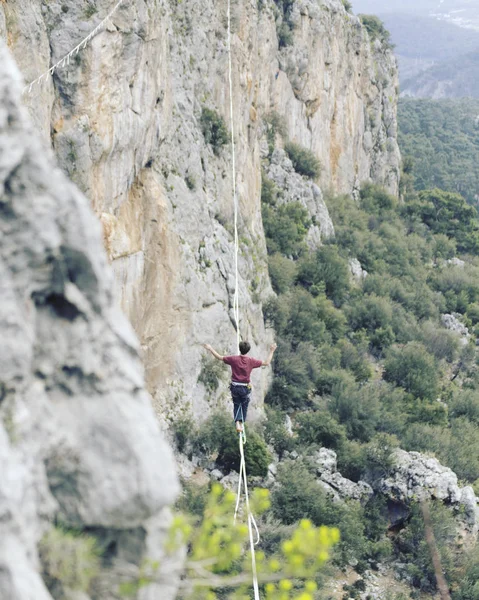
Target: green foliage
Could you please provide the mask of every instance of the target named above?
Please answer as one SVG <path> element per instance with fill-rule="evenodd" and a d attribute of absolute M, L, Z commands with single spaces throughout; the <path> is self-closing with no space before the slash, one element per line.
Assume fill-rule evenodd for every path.
<path fill-rule="evenodd" d="M 285 414 L 269 406 L 266 406 L 266 414 L 267 418 L 265 422 L 265 429 L 264 433 L 266 442 L 272 446 L 280 458 L 282 457 L 285 451 L 291 451 L 294 446 L 294 441 L 287 431 L 285 421 Z"/>
<path fill-rule="evenodd" d="M 175 552 L 180 546 L 187 546 L 189 550 L 182 579 L 181 597 L 199 600 L 214 600 L 221 597 L 230 600 L 243 600 L 248 597 L 251 586 L 251 555 L 244 551 L 248 542 L 248 527 L 242 523 L 232 523 L 231 515 L 234 511 L 235 493 L 221 489 L 220 485 L 214 484 L 203 513 L 192 521 L 178 514 L 174 519 L 167 548 L 169 552 Z M 336 528 L 316 527 L 308 520 L 304 519 L 293 530 L 283 531 L 281 543 L 273 545 L 274 551 L 268 554 L 259 550 L 255 551 L 259 583 L 264 585 L 264 600 L 312 600 L 317 587 L 315 579 L 330 555 L 332 549 L 339 542 L 339 532 Z M 262 514 L 269 506 L 268 491 L 255 489 L 251 498 L 252 511 L 256 515 Z M 216 595 L 217 589 L 222 596 Z"/>
<path fill-rule="evenodd" d="M 277 485 L 272 494 L 272 512 L 275 518 L 286 524 L 292 524 L 305 517 L 309 519 L 315 524 L 329 525 L 334 523 L 339 527 L 341 535 L 341 541 L 338 548 L 337 560 L 342 563 L 354 557 L 361 556 L 365 549 L 364 545 L 362 517 L 362 510 L 358 504 L 352 504 L 334 503 L 317 484 L 316 476 L 311 473 L 303 462 L 299 460 L 293 461 L 288 460 L 283 462 L 278 470 Z"/>
<path fill-rule="evenodd" d="M 461 573 L 461 577 L 459 582 L 458 589 L 454 590 L 452 596 L 452 600 L 479 600 L 479 549 L 477 548 L 467 554 L 464 567 Z"/>
<path fill-rule="evenodd" d="M 215 155 L 219 155 L 222 148 L 229 140 L 229 134 L 223 117 L 214 110 L 204 107 L 201 114 L 200 121 L 201 128 L 206 142 L 212 146 Z"/>
<path fill-rule="evenodd" d="M 479 113 L 479 100 L 470 98 L 434 101 L 427 99 L 401 99 L 399 103 L 398 117 L 399 123 L 399 142 L 403 156 L 411 158 L 414 163 L 413 173 L 415 189 L 420 190 L 439 188 L 448 192 L 460 193 L 468 202 L 475 203 L 477 191 L 479 187 L 479 141 L 476 117 Z M 430 45 L 431 41 L 421 33 L 421 37 Z"/>
<path fill-rule="evenodd" d="M 263 202 L 262 209 L 263 225 L 266 237 L 268 252 L 272 254 L 279 252 L 284 255 L 297 258 L 304 252 L 305 248 L 304 240 L 311 224 L 307 210 L 298 202 L 292 202 L 276 206 L 272 206 Z"/>
<path fill-rule="evenodd" d="M 427 321 L 422 324 L 422 341 L 429 352 L 438 360 L 445 360 L 450 363 L 454 362 L 457 358 L 459 353 L 459 340 L 458 335 L 448 330 L 438 328 L 436 323 L 432 321 Z"/>
<path fill-rule="evenodd" d="M 84 14 L 86 19 L 90 18 L 98 12 L 97 8 L 93 2 L 88 2 L 87 6 L 85 7 Z"/>
<path fill-rule="evenodd" d="M 275 253 L 270 256 L 268 260 L 268 264 L 269 274 L 274 291 L 279 294 L 287 292 L 293 285 L 296 279 L 298 268 L 296 263 L 292 260 L 284 256 L 279 253 Z"/>
<path fill-rule="evenodd" d="M 203 384 L 208 392 L 211 394 L 215 392 L 218 388 L 221 380 L 224 376 L 225 373 L 224 364 L 203 354 L 201 364 L 201 370 L 198 378 L 198 382 Z"/>
<path fill-rule="evenodd" d="M 465 252 L 472 252 L 477 254 L 479 250 L 479 220 L 477 210 L 468 204 L 461 195 L 436 189 L 420 191 L 418 195 L 407 202 L 405 209 L 407 214 L 421 220 L 433 233 L 444 234 L 448 237 L 456 240 L 458 249 Z"/>
<path fill-rule="evenodd" d="M 319 375 L 320 363 L 319 358 L 312 345 L 307 342 L 301 343 L 293 350 L 289 342 L 280 338 L 274 362 L 275 375 L 272 386 L 266 397 L 266 402 L 272 405 L 286 410 L 310 405 L 312 394 L 315 388 L 315 381 Z"/>
<path fill-rule="evenodd" d="M 341 448 L 346 439 L 346 429 L 336 421 L 330 413 L 324 411 L 303 412 L 297 417 L 298 431 L 298 437 L 301 444 L 304 445 L 316 444 L 329 448 L 336 449 Z"/>
<path fill-rule="evenodd" d="M 275 111 L 271 111 L 265 117 L 264 121 L 266 125 L 266 132 L 268 144 L 269 152 L 270 156 L 275 149 L 276 139 L 277 136 L 283 137 L 287 137 L 287 128 L 286 119 L 281 115 Z"/>
<path fill-rule="evenodd" d="M 378 390 L 376 384 L 367 384 L 358 388 L 356 384 L 332 387 L 332 396 L 329 409 L 332 413 L 345 427 L 347 432 L 348 438 L 363 442 L 367 442 L 373 437 L 378 425 L 380 417 L 380 407 Z"/>
<path fill-rule="evenodd" d="M 319 161 L 313 152 L 293 142 L 288 142 L 284 145 L 284 149 L 292 162 L 296 172 L 309 178 L 316 179 L 320 174 L 320 165 Z"/>
<path fill-rule="evenodd" d="M 183 415 L 174 421 L 171 426 L 173 433 L 176 446 L 179 452 L 184 452 L 186 448 L 188 441 L 190 441 L 192 437 L 192 433 L 194 430 L 194 424 L 192 419 L 190 415 Z"/>
<path fill-rule="evenodd" d="M 185 182 L 189 190 L 194 191 L 196 190 L 196 178 L 191 174 L 187 174 L 185 177 Z"/>
<path fill-rule="evenodd" d="M 279 10 L 279 15 L 276 21 L 278 41 L 279 41 L 279 47 L 282 48 L 291 45 L 293 42 L 293 24 L 291 20 L 291 14 L 294 0 L 274 0 Z"/>
<path fill-rule="evenodd" d="M 319 299 L 315 298 L 306 291 L 300 288 L 294 288 L 293 290 L 281 296 L 276 300 L 272 300 L 265 309 L 266 314 L 270 319 L 275 328 L 279 334 L 287 338 L 291 338 L 312 343 L 317 346 L 323 342 L 329 340 L 326 329 L 326 325 L 323 319 L 325 308 Z"/>
<path fill-rule="evenodd" d="M 450 427 L 437 426 L 424 423 L 417 423 L 408 427 L 403 436 L 402 443 L 405 449 L 425 452 L 432 451 L 442 463 L 447 465 L 457 474 L 460 479 L 473 483 L 479 478 L 479 428 L 475 423 L 471 423 L 465 416 L 452 419 Z"/>
<path fill-rule="evenodd" d="M 373 15 L 368 15 L 362 14 L 357 16 L 359 16 L 362 23 L 368 33 L 370 37 L 371 41 L 378 40 L 385 44 L 386 47 L 391 48 L 393 47 L 390 41 L 390 34 L 384 25 L 384 23 L 377 16 Z"/>
<path fill-rule="evenodd" d="M 330 245 L 319 248 L 314 255 L 310 255 L 304 258 L 299 264 L 298 283 L 316 295 L 321 291 L 324 290 L 327 296 L 333 300 L 337 306 L 342 304 L 346 297 L 350 289 L 350 275 L 347 260 L 342 257 L 335 246 Z"/>
<path fill-rule="evenodd" d="M 368 183 L 363 186 L 360 191 L 360 195 L 361 207 L 369 213 L 378 215 L 391 210 L 397 207 L 397 199 L 380 186 Z"/>
<path fill-rule="evenodd" d="M 454 469 L 460 478 L 472 483 L 479 481 L 479 372 L 475 345 L 461 347 L 459 335 L 443 327 L 440 316 L 446 312 L 460 312 L 467 327 L 479 326 L 479 260 L 471 240 L 475 233 L 475 216 L 461 198 L 434 192 L 416 196 L 411 191 L 403 204 L 376 186 L 366 185 L 361 190 L 359 203 L 346 196 L 326 198 L 337 236 L 316 252 L 287 253 L 277 245 L 271 269 L 277 295 L 264 306 L 265 321 L 276 330 L 279 345 L 274 364 L 274 380 L 266 402 L 275 409 L 268 440 L 281 455 L 292 447 L 303 457 L 322 445 L 336 450 L 340 473 L 356 481 L 366 476 L 374 482 L 392 471 L 395 447 L 435 454 L 442 463 Z M 343 566 L 352 555 L 359 561 L 357 569 L 366 568 L 366 561 L 382 561 L 399 549 L 383 534 L 387 526 L 384 506 L 331 508 L 329 498 L 318 489 L 315 468 L 302 458 L 292 463 L 281 461 L 273 497 L 273 517 L 288 526 L 302 514 L 319 523 L 341 522 L 342 541 L 334 560 Z M 357 257 L 368 274 L 360 283 L 351 283 L 348 260 Z M 295 428 L 293 440 L 285 435 L 281 409 L 291 414 Z M 276 209 L 277 189 L 270 185 L 265 192 L 269 208 Z M 412 566 L 410 575 L 420 586 L 429 579 Z M 425 208 L 426 202 L 437 203 L 437 213 L 431 221 Z M 447 262 L 467 247 L 471 254 L 461 257 L 465 263 Z"/>
<path fill-rule="evenodd" d="M 235 470 L 239 473 L 240 457 L 238 437 L 235 432 L 232 420 L 222 412 L 212 413 L 210 418 L 201 426 L 196 438 L 196 446 L 198 450 L 209 455 L 216 454 L 216 465 L 227 472 Z M 247 471 L 250 476 L 266 477 L 271 459 L 265 442 L 259 434 L 248 426 L 247 437 L 247 443 L 245 447 L 245 460 Z"/>
<path fill-rule="evenodd" d="M 352 12 L 352 3 L 348 0 L 342 0 L 343 5 L 346 11 L 348 12 Z"/>
<path fill-rule="evenodd" d="M 205 485 L 201 486 L 189 481 L 184 481 L 182 484 L 182 493 L 176 504 L 176 509 L 181 512 L 197 517 L 203 516 L 206 507 L 210 491 L 210 485 Z"/>
<path fill-rule="evenodd" d="M 93 578 L 99 573 L 100 561 L 99 551 L 95 538 L 75 531 L 53 526 L 43 537 L 39 544 L 39 553 L 45 582 L 50 589 L 59 584 L 64 589 L 87 592 Z"/>
<path fill-rule="evenodd" d="M 424 520 L 419 505 L 413 505 L 408 526 L 400 532 L 397 547 L 399 551 L 399 557 L 407 566 L 407 574 L 412 580 L 414 586 L 426 592 L 434 592 L 436 588 L 436 580 L 430 551 L 426 541 Z M 430 508 L 433 531 L 443 567 L 447 578 L 450 579 L 454 565 L 454 560 L 452 549 L 457 533 L 457 525 L 451 511 L 440 502 L 434 502 Z"/>
<path fill-rule="evenodd" d="M 390 381 L 403 388 L 417 398 L 427 399 L 431 400 L 437 398 L 439 381 L 437 369 L 434 358 L 427 352 L 425 347 L 417 342 L 411 342 L 403 347 L 397 346 L 391 348 L 386 359 L 384 367 L 384 377 L 386 381 Z"/>

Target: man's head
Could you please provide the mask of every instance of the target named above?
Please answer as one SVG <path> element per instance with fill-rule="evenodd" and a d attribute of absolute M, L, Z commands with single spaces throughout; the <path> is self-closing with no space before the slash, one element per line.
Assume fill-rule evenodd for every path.
<path fill-rule="evenodd" d="M 245 341 L 241 341 L 239 345 L 239 348 L 241 355 L 245 355 L 250 351 L 251 347 L 249 343 Z"/>

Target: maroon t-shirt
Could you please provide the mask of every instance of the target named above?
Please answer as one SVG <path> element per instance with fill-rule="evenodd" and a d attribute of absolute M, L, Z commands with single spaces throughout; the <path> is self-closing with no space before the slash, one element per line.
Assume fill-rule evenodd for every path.
<path fill-rule="evenodd" d="M 231 366 L 232 372 L 232 381 L 240 383 L 249 383 L 251 371 L 255 368 L 261 367 L 263 363 L 261 360 L 242 355 L 237 355 L 235 356 L 227 356 L 223 357 L 223 362 Z"/>

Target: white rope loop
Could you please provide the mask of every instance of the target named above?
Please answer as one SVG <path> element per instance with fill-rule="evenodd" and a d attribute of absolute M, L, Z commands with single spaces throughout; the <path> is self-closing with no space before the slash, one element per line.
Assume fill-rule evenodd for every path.
<path fill-rule="evenodd" d="M 240 483 L 242 475 L 245 491 L 245 495 L 247 514 L 249 536 L 252 564 L 253 584 L 254 596 L 255 600 L 260 600 L 257 570 L 255 551 L 255 545 L 259 543 L 260 539 L 259 533 L 256 522 L 251 511 L 249 500 L 246 469 L 245 464 L 243 438 L 241 434 L 239 437 L 239 443 L 241 459 L 240 474 Z M 237 507 L 239 503 L 239 498 L 241 491 L 241 483 L 239 484 Z M 253 538 L 253 528 L 255 529 L 257 537 L 256 543 Z"/>
<path fill-rule="evenodd" d="M 66 55 L 46 71 L 23 88 L 23 94 L 31 93 L 35 85 L 40 83 L 53 75 L 56 70 L 70 64 L 70 60 L 73 55 L 76 55 L 87 46 L 90 41 L 101 31 L 105 29 L 110 19 L 125 0 L 118 0 L 114 7 L 110 11 L 107 15 L 95 28 L 95 29 Z"/>

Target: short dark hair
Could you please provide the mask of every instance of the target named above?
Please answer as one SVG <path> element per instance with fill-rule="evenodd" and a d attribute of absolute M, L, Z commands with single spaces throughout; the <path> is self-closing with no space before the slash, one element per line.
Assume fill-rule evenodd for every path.
<path fill-rule="evenodd" d="M 245 355 L 246 354 L 250 351 L 251 347 L 249 343 L 245 341 L 241 341 L 239 345 L 239 348 L 241 355 Z"/>

